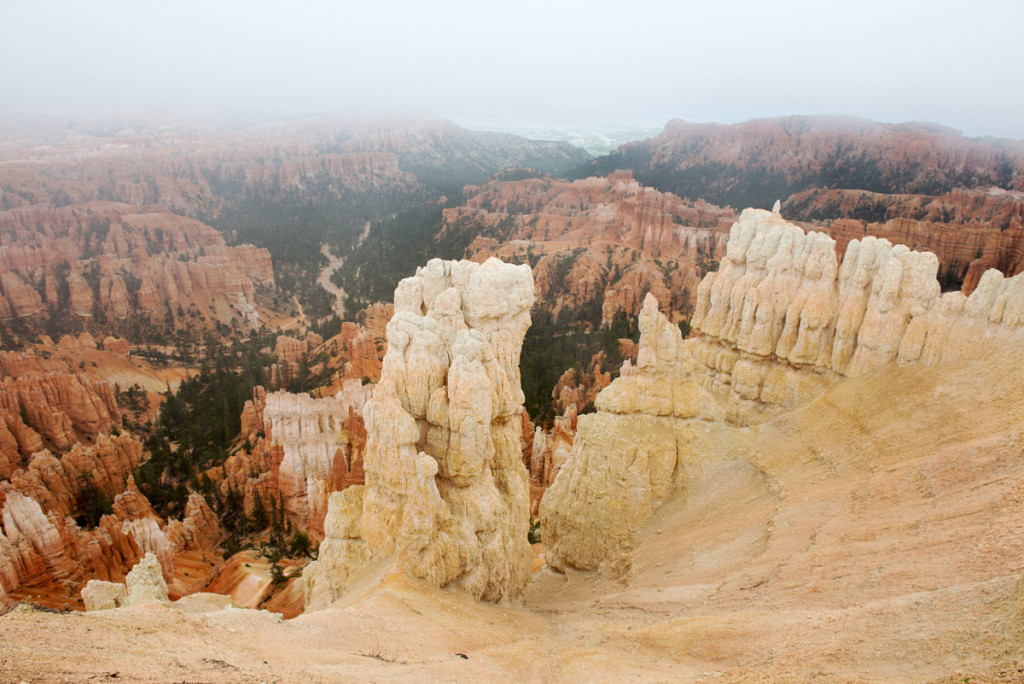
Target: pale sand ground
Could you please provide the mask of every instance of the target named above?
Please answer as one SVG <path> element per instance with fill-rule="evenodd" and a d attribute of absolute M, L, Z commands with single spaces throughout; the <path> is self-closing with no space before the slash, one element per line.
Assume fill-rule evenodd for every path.
<path fill-rule="evenodd" d="M 730 462 L 708 463 L 699 479 L 658 511 L 643 532 L 627 582 L 594 574 L 561 575 L 545 570 L 536 574 L 523 607 L 480 605 L 454 593 L 434 590 L 378 571 L 332 609 L 284 621 L 264 611 L 223 609 L 214 597 L 190 597 L 179 610 L 157 605 L 94 613 L 53 614 L 20 607 L 0 618 L 0 681 L 276 682 L 281 681 L 481 681 L 948 682 L 1024 682 L 1024 371 L 1010 354 L 953 370 L 903 369 L 841 384 L 814 403 L 750 429 L 750 454 Z"/>

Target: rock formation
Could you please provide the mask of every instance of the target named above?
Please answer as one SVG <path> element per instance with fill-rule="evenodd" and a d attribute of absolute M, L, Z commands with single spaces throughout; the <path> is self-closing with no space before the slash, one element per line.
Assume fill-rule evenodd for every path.
<path fill-rule="evenodd" d="M 399 571 L 439 587 L 454 587 L 487 601 L 517 600 L 529 576 L 531 553 L 527 542 L 529 490 L 520 450 L 522 395 L 518 367 L 521 342 L 529 325 L 534 293 L 529 267 L 507 265 L 493 258 L 481 264 L 433 260 L 400 283 L 395 293 L 395 314 L 387 328 L 388 349 L 381 378 L 364 410 L 368 439 L 365 461 L 366 484 L 332 496 L 319 560 L 305 571 L 308 609 L 322 608 L 337 598 L 364 559 L 392 559 Z"/>
<path fill-rule="evenodd" d="M 996 268 L 1009 277 L 1024 271 L 1024 192 L 990 187 L 975 189 L 959 188 L 940 196 L 870 193 L 859 190 L 817 189 L 793 195 L 782 207 L 786 215 L 816 222 L 814 226 L 836 239 L 841 258 L 849 241 L 872 235 L 922 251 L 934 252 L 940 261 L 940 280 L 947 284 L 963 281 L 963 293 L 970 295 L 985 270 Z"/>
<path fill-rule="evenodd" d="M 532 264 L 540 306 L 556 315 L 561 312 L 609 324 L 620 311 L 630 317 L 637 315 L 644 292 L 651 291 L 677 316 L 689 316 L 698 284 L 724 246 L 734 212 L 699 200 L 691 201 L 639 185 L 629 173 L 618 172 L 571 182 L 548 178 L 535 178 L 519 181 L 492 181 L 471 189 L 465 206 L 444 210 L 443 237 L 467 240 L 467 257 L 479 262 L 493 255 L 504 260 Z"/>
<path fill-rule="evenodd" d="M 333 396 L 321 399 L 282 391 L 268 394 L 262 387 L 255 387 L 253 399 L 246 402 L 241 415 L 241 436 L 244 445 L 227 458 L 222 468 L 213 468 L 206 473 L 219 487 L 225 497 L 232 490 L 240 494 L 245 512 L 250 516 L 259 504 L 268 510 L 279 506 L 291 526 L 306 533 L 314 540 L 322 540 L 329 496 L 334 492 L 364 482 L 363 461 L 366 439 L 362 410 L 373 388 L 356 380 L 347 380 Z"/>
<path fill-rule="evenodd" d="M 376 382 L 380 377 L 382 362 L 387 349 L 385 337 L 386 326 L 393 314 L 393 305 L 389 303 L 375 303 L 359 312 L 360 324 L 345 320 L 339 333 L 311 351 L 308 357 L 311 372 L 323 376 L 331 375 L 330 383 L 314 392 L 319 396 L 333 396 L 351 380 L 361 380 L 365 382 Z"/>
<path fill-rule="evenodd" d="M 606 569 L 615 574 L 628 574 L 635 534 L 657 505 L 692 481 L 706 463 L 721 463 L 755 450 L 756 430 L 735 425 L 759 421 L 765 407 L 791 406 L 807 402 L 844 377 L 866 376 L 897 365 L 950 363 L 980 358 L 990 349 L 1019 348 L 1024 339 L 1024 275 L 1006 279 L 996 270 L 987 271 L 971 296 L 939 292 L 936 257 L 871 237 L 851 242 L 839 267 L 832 239 L 820 233 L 807 234 L 775 213 L 746 209 L 731 230 L 727 253 L 719 271 L 708 275 L 700 286 L 693 324 L 697 335 L 683 343 L 679 330 L 659 313 L 654 298 L 648 294 L 640 318 L 641 339 L 637 364 L 598 395 L 595 414 L 580 416 L 571 455 L 541 502 L 541 528 L 547 562 L 555 568 Z"/>
<path fill-rule="evenodd" d="M 922 123 L 887 124 L 847 117 L 797 116 L 760 119 L 730 125 L 669 121 L 662 133 L 649 139 L 625 144 L 617 152 L 589 164 L 592 173 L 605 173 L 618 169 L 630 169 L 640 181 L 663 191 L 704 198 L 723 206 L 769 206 L 774 200 L 815 187 L 873 189 L 902 194 L 923 193 L 938 195 L 960 187 L 1024 191 L 1024 144 L 1019 141 L 969 138 L 954 130 Z"/>
<path fill-rule="evenodd" d="M 58 208 L 36 206 L 0 212 L 0 232 L 17 243 L 0 245 L 0 318 L 60 315 L 62 308 L 81 318 L 93 318 L 92 325 L 103 326 L 112 321 L 122 321 L 133 313 L 142 313 L 156 323 L 186 327 L 198 323 L 229 322 L 236 317 L 251 327 L 260 324 L 254 288 L 275 286 L 269 251 L 249 245 L 227 246 L 223 237 L 210 226 L 151 206 L 141 214 L 136 206 L 112 202 L 92 202 Z M 94 239 L 105 233 L 103 243 Z"/>
<path fill-rule="evenodd" d="M 86 611 L 108 610 L 127 605 L 127 585 L 94 579 L 89 581 L 82 591 L 82 596 Z"/>
<path fill-rule="evenodd" d="M 682 479 L 693 463 L 701 457 L 712 425 L 717 427 L 723 413 L 709 393 L 692 379 L 684 379 L 686 362 L 680 330 L 659 312 L 655 298 L 648 293 L 639 320 L 641 335 L 636 374 L 622 375 L 598 395 L 596 402 L 597 413 L 579 416 L 572 451 L 540 503 L 541 531 L 547 563 L 556 568 L 594 569 L 607 560 L 617 561 L 614 551 L 631 545 L 636 530 Z"/>
<path fill-rule="evenodd" d="M 96 580 L 90 580 L 82 591 L 82 595 L 87 611 L 114 609 L 124 606 L 135 606 L 153 602 L 167 603 L 169 601 L 167 585 L 165 581 L 160 562 L 153 553 L 146 553 L 126 576 L 125 584 Z"/>
<path fill-rule="evenodd" d="M 351 381 L 349 397 L 341 392 L 333 398 L 314 399 L 306 395 L 277 392 L 266 395 L 266 404 L 263 413 L 269 448 L 283 451 L 277 476 L 278 490 L 285 510 L 297 528 L 307 531 L 318 539 L 323 537 L 323 520 L 327 513 L 328 496 L 352 483 L 347 481 L 361 458 L 361 440 L 350 434 L 349 423 L 356 412 L 361 412 L 369 394 L 369 387 L 360 385 L 359 381 Z"/>
<path fill-rule="evenodd" d="M 1016 335 L 1024 319 L 1021 298 L 1024 278 L 1005 279 L 997 270 L 987 271 L 969 298 L 958 292 L 941 294 L 937 279 L 938 261 L 934 254 L 914 251 L 870 236 L 849 242 L 840 268 L 832 239 L 821 233 L 809 233 L 766 211 L 747 209 L 732 228 L 727 252 L 718 272 L 709 274 L 699 286 L 692 326 L 696 336 L 687 349 L 703 371 L 703 380 L 709 388 L 729 391 L 735 399 L 789 407 L 814 394 L 819 385 L 838 376 L 857 376 L 877 371 L 891 361 L 932 363 L 963 357 L 982 341 Z"/>
<path fill-rule="evenodd" d="M 168 592 L 159 560 L 151 553 L 147 553 L 132 569 L 126 577 L 127 595 L 127 605 L 138 605 L 154 601 L 161 602 L 168 602 Z"/>

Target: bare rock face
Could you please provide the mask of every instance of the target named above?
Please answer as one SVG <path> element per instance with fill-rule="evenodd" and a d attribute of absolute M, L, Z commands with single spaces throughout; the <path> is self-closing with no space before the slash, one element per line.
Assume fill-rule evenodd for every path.
<path fill-rule="evenodd" d="M 833 240 L 822 233 L 806 233 L 774 213 L 747 209 L 732 229 L 722 269 L 707 276 L 700 286 L 693 324 L 696 336 L 683 342 L 678 329 L 657 311 L 657 302 L 648 294 L 640 315 L 641 339 L 636 363 L 596 397 L 596 414 L 580 416 L 571 454 L 541 502 L 541 528 L 547 562 L 555 568 L 608 569 L 614 574 L 629 574 L 629 549 L 654 508 L 694 479 L 705 463 L 719 463 L 756 451 L 756 428 L 736 428 L 737 418 L 752 418 L 736 407 L 790 406 L 808 401 L 838 379 L 875 374 L 897 365 L 946 363 L 981 358 L 994 347 L 1019 348 L 1024 339 L 1024 274 L 1006 279 L 996 270 L 986 272 L 969 298 L 960 293 L 939 294 L 936 257 L 871 237 L 850 242 L 841 266 L 837 263 Z"/>
<path fill-rule="evenodd" d="M 143 557 L 132 569 L 126 577 L 127 601 L 126 605 L 131 606 L 152 602 L 168 602 L 168 593 L 166 584 L 159 559 L 152 553 L 147 552 Z"/>
<path fill-rule="evenodd" d="M 273 446 L 278 446 L 283 450 L 278 479 L 278 488 L 286 511 L 298 527 L 311 532 L 317 537 L 322 537 L 329 495 L 343 486 L 336 474 L 347 474 L 352 468 L 352 456 L 347 438 L 346 423 L 353 407 L 342 398 L 314 399 L 306 395 L 275 392 L 266 395 L 263 413 L 267 436 Z"/>
<path fill-rule="evenodd" d="M 365 460 L 366 486 L 358 493 L 332 499 L 328 519 L 336 520 L 335 505 L 350 511 L 327 535 L 317 565 L 305 572 L 314 589 L 309 608 L 321 608 L 345 591 L 339 578 L 355 572 L 356 538 L 364 544 L 367 559 L 392 558 L 400 571 L 440 587 L 454 587 L 486 601 L 518 600 L 528 578 L 532 558 L 528 542 L 528 476 L 520 454 L 522 394 L 518 369 L 521 344 L 530 322 L 529 310 L 534 300 L 533 280 L 528 266 L 512 266 L 490 258 L 483 264 L 434 260 L 400 283 L 395 294 L 395 314 L 387 328 L 388 346 L 381 379 L 363 410 L 368 437 Z"/>
<path fill-rule="evenodd" d="M 308 566 L 304 573 L 305 604 L 308 610 L 326 607 L 337 598 L 344 594 L 352 577 L 368 560 L 367 544 L 361 539 L 361 524 L 364 486 L 356 485 L 330 495 L 329 512 L 324 523 L 325 537 L 320 546 L 318 560 Z"/>
<path fill-rule="evenodd" d="M 85 606 L 86 611 L 108 610 L 127 605 L 127 589 L 124 584 L 99 580 L 90 580 L 81 593 Z"/>
<path fill-rule="evenodd" d="M 168 590 L 163 574 L 160 562 L 154 554 L 148 552 L 132 569 L 128 574 L 126 579 L 127 591 L 127 606 L 133 606 L 153 602 L 168 602 Z"/>
<path fill-rule="evenodd" d="M 77 274 L 73 273 L 68 276 L 68 283 L 70 295 L 69 304 L 72 311 L 79 316 L 91 316 L 94 302 L 92 290 L 84 278 Z"/>
<path fill-rule="evenodd" d="M 729 225 L 735 218 L 734 210 L 717 207 L 700 200 L 693 202 L 640 185 L 630 173 L 617 171 L 605 177 L 592 177 L 571 182 L 545 178 L 506 181 L 494 180 L 468 189 L 465 206 L 444 210 L 443 233 L 475 236 L 467 249 L 467 257 L 477 262 L 493 256 L 510 261 L 533 263 L 538 306 L 553 313 L 599 313 L 603 323 L 611 323 L 619 312 L 633 318 L 638 312 L 645 292 L 651 292 L 678 317 L 689 318 L 697 286 L 716 254 L 724 250 Z"/>
<path fill-rule="evenodd" d="M 9 565 L 23 584 L 30 585 L 37 584 L 47 579 L 58 580 L 70 578 L 76 574 L 77 568 L 67 552 L 64 535 L 62 535 L 63 521 L 53 514 L 46 515 L 36 501 L 18 492 L 8 492 L 2 514 L 3 523 L 6 539 L 0 539 L 0 552 L 6 547 L 7 562 L 0 561 L 0 566 Z M 6 587 L 11 590 L 17 586 L 16 582 Z"/>
<path fill-rule="evenodd" d="M 711 428 L 721 417 L 721 411 L 708 392 L 691 379 L 684 379 L 686 363 L 680 329 L 659 312 L 656 300 L 648 293 L 639 317 L 641 336 L 636 373 L 619 377 L 596 397 L 596 413 L 580 416 L 571 452 L 540 504 L 541 530 L 547 563 L 556 568 L 596 569 L 607 560 L 616 560 L 613 551 L 631 545 L 636 530 L 673 488 L 685 480 L 685 474 L 704 451 L 703 445 Z"/>
<path fill-rule="evenodd" d="M 211 550 L 215 549 L 224 536 L 218 518 L 201 494 L 197 492 L 191 492 L 185 510 L 183 519 L 179 521 L 174 520 L 169 521 L 165 530 L 167 538 L 176 551 L 197 550 Z"/>
<path fill-rule="evenodd" d="M 43 309 L 42 299 L 37 291 L 16 274 L 12 272 L 2 272 L 0 276 L 0 286 L 6 298 L 4 305 L 0 310 L 0 317 L 4 318 L 28 316 L 37 313 Z"/>
<path fill-rule="evenodd" d="M 970 354 L 976 340 L 1018 335 L 1024 319 L 1023 279 L 1006 279 L 996 271 L 986 273 L 969 299 L 960 293 L 941 294 L 937 280 L 938 260 L 932 253 L 918 252 L 871 237 L 849 242 L 841 267 L 837 261 L 834 240 L 821 233 L 807 233 L 773 213 L 748 208 L 732 227 L 726 255 L 718 272 L 708 274 L 699 287 L 692 325 L 697 337 L 688 347 L 709 388 L 729 391 L 734 399 L 772 406 L 792 406 L 819 392 L 822 384 L 841 376 L 855 377 L 878 371 L 889 363 L 934 363 Z"/>

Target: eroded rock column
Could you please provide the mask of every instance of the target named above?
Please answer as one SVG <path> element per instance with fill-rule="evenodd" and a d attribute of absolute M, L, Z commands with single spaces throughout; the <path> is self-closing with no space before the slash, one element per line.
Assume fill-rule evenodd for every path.
<path fill-rule="evenodd" d="M 323 607 L 345 592 L 343 577 L 350 577 L 364 561 L 391 557 L 402 572 L 440 587 L 455 587 L 486 601 L 518 600 L 528 579 L 532 555 L 527 541 L 529 496 L 528 475 L 521 459 L 521 412 L 524 399 L 518 369 L 522 342 L 529 325 L 535 290 L 529 266 L 512 266 L 492 258 L 482 264 L 434 260 L 400 283 L 395 294 L 395 314 L 387 328 L 388 347 L 380 381 L 363 411 L 368 437 L 365 459 L 366 485 L 360 491 L 331 499 L 320 560 L 306 570 L 308 610 Z"/>

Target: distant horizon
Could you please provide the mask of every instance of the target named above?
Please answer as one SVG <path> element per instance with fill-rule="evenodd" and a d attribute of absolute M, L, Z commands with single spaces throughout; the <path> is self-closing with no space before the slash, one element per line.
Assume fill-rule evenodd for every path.
<path fill-rule="evenodd" d="M 223 119 L 240 119 L 243 125 L 255 125 L 259 122 L 296 122 L 304 120 L 340 120 L 435 119 L 445 120 L 469 130 L 499 132 L 531 129 L 570 132 L 623 132 L 642 129 L 662 131 L 672 120 L 697 125 L 715 124 L 730 126 L 761 120 L 776 120 L 792 118 L 825 118 L 862 120 L 885 125 L 917 125 L 947 129 L 966 138 L 991 138 L 1024 142 L 1024 136 L 1002 135 L 966 130 L 948 122 L 922 119 L 887 120 L 846 113 L 801 113 L 755 116 L 743 119 L 699 119 L 676 115 L 605 118 L 569 117 L 551 118 L 460 116 L 419 108 L 393 108 L 372 110 L 270 111 L 229 107 L 162 107 L 92 105 L 40 108 L 0 108 L 0 120 L 93 117 L 100 120 L 137 117 L 163 119 L 179 123 L 218 123 Z"/>

